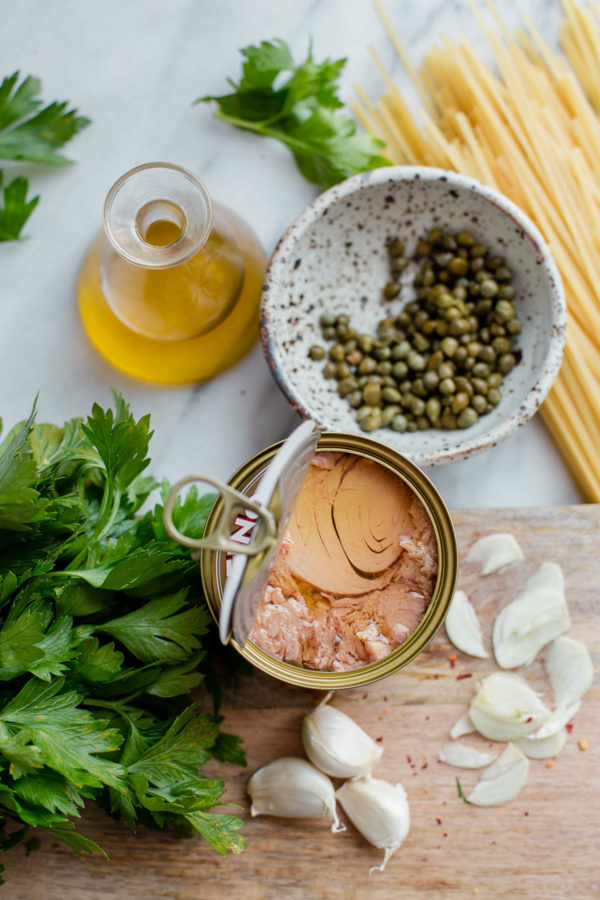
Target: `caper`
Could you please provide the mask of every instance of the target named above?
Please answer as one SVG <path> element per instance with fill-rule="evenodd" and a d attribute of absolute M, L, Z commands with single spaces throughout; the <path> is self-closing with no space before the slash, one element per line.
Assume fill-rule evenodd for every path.
<path fill-rule="evenodd" d="M 481 348 L 479 352 L 478 357 L 481 361 L 489 364 L 493 364 L 496 358 L 496 352 L 492 346 L 488 345 Z"/>
<path fill-rule="evenodd" d="M 440 350 L 436 350 L 430 355 L 427 367 L 428 370 L 433 370 L 437 369 L 438 365 L 444 362 L 444 356 Z"/>
<path fill-rule="evenodd" d="M 506 353 L 499 357 L 497 361 L 497 369 L 501 374 L 505 375 L 509 373 L 514 367 L 516 363 L 515 356 L 511 353 Z"/>
<path fill-rule="evenodd" d="M 489 344 L 491 339 L 490 331 L 488 327 L 484 326 L 479 331 L 479 335 L 480 341 L 484 344 Z"/>
<path fill-rule="evenodd" d="M 352 366 L 358 366 L 363 358 L 363 354 L 357 349 L 355 349 L 346 353 L 346 361 Z"/>
<path fill-rule="evenodd" d="M 342 343 L 336 343 L 330 348 L 329 352 L 329 356 L 330 360 L 337 362 L 341 362 L 345 357 L 345 353 L 344 348 Z"/>
<path fill-rule="evenodd" d="M 359 422 L 366 417 L 373 414 L 373 408 L 367 405 L 364 405 L 357 409 L 356 418 L 357 422 Z"/>
<path fill-rule="evenodd" d="M 473 377 L 470 382 L 476 394 L 486 394 L 488 389 L 488 384 L 486 380 L 481 378 Z"/>
<path fill-rule="evenodd" d="M 441 413 L 441 404 L 439 400 L 434 397 L 430 397 L 426 404 L 426 413 L 429 420 L 433 425 L 439 420 Z"/>
<path fill-rule="evenodd" d="M 312 360 L 319 361 L 325 358 L 325 351 L 323 347 L 315 344 L 310 347 L 308 353 L 309 356 Z"/>
<path fill-rule="evenodd" d="M 498 355 L 504 354 L 509 352 L 511 343 L 509 339 L 504 337 L 497 337 L 492 340 L 491 346 Z"/>
<path fill-rule="evenodd" d="M 453 395 L 452 399 L 451 408 L 452 412 L 456 415 L 469 405 L 469 397 L 467 393 L 462 391 L 459 391 Z"/>
<path fill-rule="evenodd" d="M 435 332 L 436 328 L 437 320 L 429 319 L 423 323 L 421 330 L 423 336 L 431 336 Z M 429 348 L 429 341 L 428 346 Z"/>
<path fill-rule="evenodd" d="M 384 375 L 382 378 L 382 387 L 391 387 L 396 388 L 397 384 L 396 380 L 390 375 Z"/>
<path fill-rule="evenodd" d="M 336 320 L 336 325 L 341 325 L 348 326 L 350 323 L 350 316 L 344 313 L 337 315 Z"/>
<path fill-rule="evenodd" d="M 512 301 L 516 294 L 516 289 L 511 285 L 503 284 L 499 286 L 497 294 L 498 299 L 502 299 Z"/>
<path fill-rule="evenodd" d="M 366 380 L 366 384 L 377 384 L 381 385 L 383 381 L 383 377 L 378 374 L 372 374 L 367 376 Z"/>
<path fill-rule="evenodd" d="M 475 305 L 475 311 L 476 315 L 482 317 L 492 310 L 493 304 L 491 299 L 478 299 Z"/>
<path fill-rule="evenodd" d="M 468 370 L 472 370 L 472 369 L 476 362 L 476 357 L 469 355 L 467 355 L 462 365 L 464 369 Z"/>
<path fill-rule="evenodd" d="M 478 341 L 469 341 L 466 346 L 467 346 L 467 350 L 469 355 L 478 356 L 483 347 L 482 343 Z"/>
<path fill-rule="evenodd" d="M 394 281 L 390 281 L 385 285 L 383 293 L 387 299 L 394 299 L 400 293 L 401 287 L 399 283 Z"/>
<path fill-rule="evenodd" d="M 400 414 L 401 408 L 397 405 L 389 405 L 383 409 L 382 414 L 382 423 L 383 427 L 391 425 L 396 415 Z"/>
<path fill-rule="evenodd" d="M 410 393 L 412 389 L 412 380 L 407 379 L 399 384 L 399 388 L 402 394 Z"/>
<path fill-rule="evenodd" d="M 381 393 L 382 398 L 385 402 L 397 404 L 400 403 L 402 395 L 395 387 L 385 386 Z"/>
<path fill-rule="evenodd" d="M 417 424 L 414 420 L 410 420 L 408 421 L 407 430 L 409 432 L 414 432 L 418 430 L 418 428 Z"/>
<path fill-rule="evenodd" d="M 394 418 L 392 422 L 392 426 L 393 430 L 401 433 L 406 431 L 408 423 L 406 416 L 402 414 L 397 414 Z"/>
<path fill-rule="evenodd" d="M 353 338 L 348 340 L 344 343 L 344 349 L 346 354 L 353 351 L 357 349 L 357 339 Z"/>
<path fill-rule="evenodd" d="M 459 245 L 466 247 L 471 247 L 475 244 L 475 240 L 471 233 L 464 230 L 460 231 L 456 234 L 456 240 Z"/>
<path fill-rule="evenodd" d="M 324 378 L 329 379 L 335 378 L 337 374 L 337 363 L 330 361 L 325 364 L 323 370 L 323 374 Z"/>
<path fill-rule="evenodd" d="M 466 393 L 469 398 L 474 392 L 471 382 L 464 376 L 455 376 L 454 380 L 456 385 L 457 392 L 461 392 Z"/>
<path fill-rule="evenodd" d="M 435 280 L 435 275 L 432 269 L 428 269 L 422 273 L 421 278 L 422 285 L 426 288 L 433 284 Z"/>
<path fill-rule="evenodd" d="M 336 325 L 336 335 L 341 341 L 345 341 L 349 338 L 354 334 L 353 330 L 347 325 L 343 324 Z"/>
<path fill-rule="evenodd" d="M 437 387 L 439 383 L 439 378 L 438 374 L 434 371 L 428 371 L 423 374 L 422 381 L 424 386 L 427 391 L 430 392 L 434 391 Z"/>
<path fill-rule="evenodd" d="M 439 386 L 439 391 L 444 395 L 449 395 L 454 393 L 456 389 L 455 383 L 453 379 L 448 377 L 441 380 Z"/>
<path fill-rule="evenodd" d="M 477 284 L 479 284 L 480 294 L 481 292 L 481 284 L 485 281 L 492 278 L 492 274 L 486 268 L 481 269 L 475 274 L 474 279 Z"/>
<path fill-rule="evenodd" d="M 403 242 L 398 239 L 394 239 L 389 245 L 389 253 L 393 256 L 402 256 L 405 251 L 405 246 Z"/>
<path fill-rule="evenodd" d="M 430 345 L 430 341 L 423 335 L 419 333 L 416 333 L 413 338 L 413 344 L 416 350 L 422 353 L 429 349 Z"/>
<path fill-rule="evenodd" d="M 364 334 L 359 334 L 357 340 L 358 346 L 363 353 L 368 354 L 373 350 L 374 345 L 375 341 L 370 335 Z"/>
<path fill-rule="evenodd" d="M 485 411 L 487 406 L 487 400 L 482 394 L 478 393 L 473 396 L 470 401 L 471 405 L 478 414 L 478 415 L 482 415 Z"/>
<path fill-rule="evenodd" d="M 392 259 L 391 263 L 391 267 L 392 273 L 397 275 L 404 271 L 409 264 L 409 260 L 404 257 L 400 256 Z"/>
<path fill-rule="evenodd" d="M 467 428 L 475 424 L 478 418 L 478 415 L 474 407 L 468 406 L 462 410 L 458 416 L 457 421 L 458 427 L 462 429 Z"/>
<path fill-rule="evenodd" d="M 443 410 L 440 422 L 443 428 L 450 430 L 453 430 L 457 428 L 457 421 L 456 416 L 453 415 L 449 407 L 448 407 Z"/>
<path fill-rule="evenodd" d="M 392 355 L 393 359 L 397 360 L 401 360 L 405 359 L 408 355 L 411 349 L 410 343 L 406 340 L 403 340 L 398 343 L 392 348 Z"/>
<path fill-rule="evenodd" d="M 359 374 L 367 375 L 372 373 L 376 370 L 377 362 L 371 356 L 363 358 L 358 367 Z"/>
<path fill-rule="evenodd" d="M 410 369 L 417 371 L 421 371 L 425 369 L 426 365 L 426 360 L 421 354 L 414 351 L 411 351 L 408 355 L 407 359 L 407 363 Z"/>
<path fill-rule="evenodd" d="M 322 335 L 324 339 L 329 340 L 335 340 L 336 336 L 336 330 L 334 326 L 324 327 L 322 330 Z"/>
<path fill-rule="evenodd" d="M 381 375 L 390 375 L 393 369 L 393 363 L 389 360 L 385 360 L 378 363 L 376 370 L 377 373 Z"/>
<path fill-rule="evenodd" d="M 464 301 L 468 298 L 468 293 L 466 287 L 462 286 L 455 286 L 452 292 L 452 296 L 457 300 L 460 301 Z"/>
<path fill-rule="evenodd" d="M 480 287 L 480 293 L 483 298 L 493 298 L 498 292 L 498 285 L 495 280 L 490 278 L 486 278 L 481 280 Z"/>
<path fill-rule="evenodd" d="M 444 252 L 440 253 L 435 253 L 434 260 L 437 266 L 441 268 L 446 268 L 454 258 L 453 254 L 449 252 Z"/>
<path fill-rule="evenodd" d="M 461 318 L 461 312 L 458 306 L 454 305 L 447 309 L 444 314 L 444 318 L 450 323 L 457 319 Z"/>
<path fill-rule="evenodd" d="M 456 240 L 454 236 L 449 233 L 445 233 L 442 238 L 440 242 L 443 247 L 448 250 L 455 251 L 459 248 Z"/>
<path fill-rule="evenodd" d="M 514 308 L 512 302 L 505 300 L 498 300 L 494 307 L 494 314 L 497 321 L 502 324 L 508 322 L 514 315 Z"/>
<path fill-rule="evenodd" d="M 436 327 L 436 332 L 440 337 L 444 337 L 448 335 L 449 327 L 449 323 L 444 320 L 438 320 Z"/>
<path fill-rule="evenodd" d="M 350 395 L 349 399 L 349 403 L 352 408 L 357 408 L 361 406 L 363 401 L 362 392 L 360 388 L 353 391 Z"/>
<path fill-rule="evenodd" d="M 487 265 L 490 269 L 495 270 L 501 266 L 503 266 L 505 262 L 505 258 L 500 256 L 491 255 L 487 257 L 486 262 Z"/>
<path fill-rule="evenodd" d="M 459 364 L 463 364 L 466 359 L 468 355 L 467 348 L 463 346 L 459 346 L 454 355 L 453 358 L 454 361 Z"/>
<path fill-rule="evenodd" d="M 414 397 L 411 405 L 411 409 L 414 415 L 417 416 L 423 415 L 426 409 L 426 405 L 424 400 L 418 397 Z"/>
<path fill-rule="evenodd" d="M 344 361 L 337 364 L 336 378 L 343 379 L 349 377 L 352 373 L 351 367 L 348 363 Z"/>
<path fill-rule="evenodd" d="M 367 416 L 360 421 L 360 426 L 362 430 L 366 432 L 370 432 L 375 430 L 381 427 L 382 421 L 381 414 L 377 415 L 375 410 L 372 415 Z"/>
<path fill-rule="evenodd" d="M 377 346 L 374 351 L 374 356 L 380 361 L 381 361 L 391 358 L 391 348 L 388 346 Z"/>
<path fill-rule="evenodd" d="M 360 375 L 358 378 L 358 383 L 360 388 L 364 387 L 368 382 L 368 376 L 366 375 Z"/>
<path fill-rule="evenodd" d="M 489 365 L 483 362 L 475 362 L 471 369 L 472 373 L 475 377 L 482 378 L 487 377 L 490 373 L 490 369 Z"/>
<path fill-rule="evenodd" d="M 438 292 L 435 297 L 435 300 L 431 301 L 435 303 L 436 307 L 440 310 L 446 310 L 453 306 L 457 298 L 452 294 L 446 291 Z"/>
<path fill-rule="evenodd" d="M 496 388 L 492 388 L 488 391 L 487 398 L 487 402 L 493 406 L 497 405 L 500 401 L 502 396 L 500 390 Z"/>
<path fill-rule="evenodd" d="M 497 322 L 492 322 L 489 327 L 490 334 L 494 337 L 499 336 L 506 336 L 506 331 L 505 327 Z"/>
<path fill-rule="evenodd" d="M 507 332 L 512 335 L 515 335 L 520 333 L 522 329 L 522 324 L 518 318 L 514 317 L 508 321 L 505 326 Z"/>
<path fill-rule="evenodd" d="M 467 260 L 459 256 L 454 256 L 448 264 L 448 271 L 452 274 L 458 276 L 465 276 L 469 270 L 469 264 Z"/>
<path fill-rule="evenodd" d="M 429 256 L 431 252 L 431 244 L 426 241 L 419 241 L 416 248 L 416 256 Z"/>
<path fill-rule="evenodd" d="M 441 241 L 444 235 L 442 229 L 438 228 L 434 228 L 428 236 L 428 240 L 430 244 L 435 244 Z"/>
<path fill-rule="evenodd" d="M 321 315 L 319 319 L 319 323 L 322 328 L 329 327 L 335 325 L 336 321 L 336 316 L 331 313 L 326 312 Z"/>
<path fill-rule="evenodd" d="M 414 378 L 412 389 L 412 393 L 419 397 L 423 398 L 427 396 L 427 390 L 424 384 L 423 378 Z"/>
<path fill-rule="evenodd" d="M 381 402 L 381 385 L 376 383 L 369 383 L 363 388 L 362 392 L 364 403 L 374 407 L 379 405 Z"/>
<path fill-rule="evenodd" d="M 513 278 L 513 273 L 505 266 L 502 266 L 496 269 L 495 274 L 496 281 L 504 282 L 508 282 Z"/>
<path fill-rule="evenodd" d="M 356 378 L 352 376 L 348 376 L 340 380 L 338 386 L 338 392 L 341 397 L 343 397 L 355 391 L 358 387 L 358 382 Z"/>
<path fill-rule="evenodd" d="M 448 357 L 453 357 L 456 352 L 458 348 L 458 342 L 455 337 L 447 336 L 442 340 L 440 344 L 440 348 L 444 354 Z"/>
<path fill-rule="evenodd" d="M 402 310 L 396 317 L 395 322 L 397 326 L 404 327 L 410 324 L 411 319 L 410 318 L 410 314 Z"/>
<path fill-rule="evenodd" d="M 470 251 L 470 255 L 473 257 L 485 257 L 487 253 L 487 249 L 482 244 L 476 243 L 471 246 Z"/>
<path fill-rule="evenodd" d="M 400 360 L 394 364 L 393 369 L 393 373 L 394 377 L 398 380 L 402 380 L 407 374 L 409 370 L 407 364 L 402 360 Z"/>
<path fill-rule="evenodd" d="M 451 363 L 445 362 L 440 364 L 437 368 L 437 374 L 441 380 L 442 379 L 451 378 L 454 374 L 455 369 Z"/>
<path fill-rule="evenodd" d="M 488 388 L 498 388 L 502 383 L 503 377 L 499 372 L 495 372 L 490 374 L 487 378 L 487 382 Z"/>
<path fill-rule="evenodd" d="M 476 273 L 484 269 L 485 264 L 483 258 L 478 256 L 479 257 L 472 258 L 469 263 L 469 269 L 471 273 Z"/>
<path fill-rule="evenodd" d="M 385 327 L 380 327 L 378 336 L 379 338 L 379 343 L 381 347 L 389 347 L 394 341 L 396 337 L 396 333 L 394 327 L 387 326 Z"/>

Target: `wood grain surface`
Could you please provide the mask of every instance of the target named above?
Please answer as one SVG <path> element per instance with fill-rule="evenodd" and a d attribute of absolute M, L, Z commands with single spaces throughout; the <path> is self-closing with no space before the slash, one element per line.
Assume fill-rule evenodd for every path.
<path fill-rule="evenodd" d="M 456 774 L 467 792 L 478 781 L 477 771 L 456 769 L 436 761 L 451 725 L 464 712 L 477 678 L 496 669 L 493 660 L 475 660 L 459 653 L 453 669 L 448 656 L 455 652 L 442 629 L 433 643 L 408 669 L 373 686 L 337 694 L 333 700 L 386 748 L 375 775 L 405 785 L 411 806 L 411 832 L 384 872 L 367 873 L 383 857 L 352 828 L 334 836 L 322 820 L 252 819 L 243 811 L 248 849 L 239 856 L 219 857 L 199 838 L 184 839 L 142 829 L 135 835 L 93 807 L 84 814 L 80 828 L 104 847 L 111 858 L 79 857 L 59 842 L 44 837 L 42 849 L 26 859 L 20 847 L 5 854 L 6 882 L 1 896 L 17 900 L 84 900 L 166 898 L 181 900 L 304 900 L 353 900 L 367 896 L 373 900 L 454 900 L 460 898 L 583 900 L 600 896 L 600 687 L 597 680 L 584 699 L 565 747 L 552 767 L 532 759 L 528 780 L 519 797 L 501 808 L 484 809 L 465 805 L 457 796 Z M 597 665 L 600 655 L 600 506 L 462 512 L 454 514 L 462 560 L 473 540 L 488 532 L 506 530 L 514 534 L 525 552 L 526 561 L 483 579 L 474 568 L 461 562 L 459 585 L 470 594 L 481 618 L 488 646 L 492 620 L 544 560 L 555 560 L 563 567 L 572 622 L 570 635 L 585 641 Z M 211 763 L 210 772 L 225 776 L 229 787 L 228 799 L 247 808 L 244 784 L 252 770 L 280 755 L 302 755 L 299 731 L 302 716 L 318 698 L 313 692 L 284 686 L 257 672 L 234 689 L 227 687 L 224 727 L 243 736 L 248 756 L 248 769 Z M 522 671 L 549 703 L 551 699 L 544 673 L 542 652 L 539 659 Z M 462 740 L 481 749 L 493 745 L 471 734 Z M 587 752 L 577 748 L 582 737 L 590 743 Z"/>

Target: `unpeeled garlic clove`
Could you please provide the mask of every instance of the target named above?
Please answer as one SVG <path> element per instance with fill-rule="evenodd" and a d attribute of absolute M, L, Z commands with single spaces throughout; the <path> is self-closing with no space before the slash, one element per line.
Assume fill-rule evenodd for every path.
<path fill-rule="evenodd" d="M 468 712 L 467 712 L 457 720 L 450 730 L 450 737 L 454 739 L 475 731 L 475 728 Z"/>
<path fill-rule="evenodd" d="M 285 817 L 330 818 L 333 822 L 331 828 L 332 832 L 345 831 L 345 826 L 340 824 L 337 813 L 334 788 L 329 778 L 305 760 L 293 757 L 281 757 L 257 770 L 248 781 L 247 791 L 252 801 L 251 812 L 252 817 L 263 814 Z"/>
<path fill-rule="evenodd" d="M 354 720 L 336 708 L 328 705 L 320 705 L 304 718 L 302 726 L 302 740 L 306 754 L 316 767 L 329 775 L 345 778 L 368 775 L 382 755 L 383 748 L 375 743 Z"/>
<path fill-rule="evenodd" d="M 496 754 L 486 753 L 466 745 L 454 742 L 445 744 L 440 752 L 439 757 L 440 761 L 457 767 L 468 768 L 480 768 L 488 765 L 496 758 Z"/>
<path fill-rule="evenodd" d="M 483 639 L 480 625 L 474 608 L 465 592 L 457 589 L 453 597 L 445 622 L 446 631 L 450 640 L 457 649 L 469 655 L 480 658 L 485 658 L 489 656 L 483 645 Z"/>
<path fill-rule="evenodd" d="M 593 668 L 589 653 L 584 644 L 574 639 L 566 637 L 559 637 L 550 646 L 546 659 L 546 669 L 550 680 L 555 702 L 559 706 L 568 706 L 579 700 L 590 687 L 593 680 Z"/>
<path fill-rule="evenodd" d="M 487 575 L 510 564 L 524 559 L 524 554 L 513 535 L 506 533 L 497 533 L 482 537 L 471 546 L 466 557 L 467 562 L 476 562 L 482 565 L 482 575 Z"/>
<path fill-rule="evenodd" d="M 394 785 L 381 779 L 359 778 L 344 783 L 335 794 L 344 811 L 361 834 L 374 846 L 386 850 L 381 864 L 371 868 L 370 872 L 374 870 L 383 871 L 392 855 L 401 845 L 409 832 L 410 822 L 409 804 L 405 790 L 401 784 Z"/>
<path fill-rule="evenodd" d="M 493 646 L 496 659 L 501 668 L 512 668 L 531 662 L 543 646 L 556 638 L 570 627 L 570 617 L 564 593 L 564 583 L 561 568 L 555 563 L 543 563 L 535 574 L 530 578 L 521 594 L 497 615 L 493 628 Z"/>
<path fill-rule="evenodd" d="M 471 702 L 469 715 L 476 730 L 485 737 L 497 741 L 517 739 L 540 729 L 550 716 L 550 711 L 523 678 L 513 673 L 503 672 L 495 672 L 483 679 L 480 683 L 476 694 Z"/>
<path fill-rule="evenodd" d="M 530 758 L 539 759 L 547 759 L 557 756 L 563 747 L 567 737 L 567 732 L 565 727 L 563 727 L 546 738 L 538 738 L 535 734 L 524 737 L 515 742 L 517 747 Z"/>
<path fill-rule="evenodd" d="M 508 743 L 504 751 L 484 772 L 473 790 L 466 798 L 469 803 L 480 806 L 496 806 L 507 802 L 514 798 L 520 791 L 526 780 L 529 768 L 529 762 L 526 756 L 512 743 Z"/>

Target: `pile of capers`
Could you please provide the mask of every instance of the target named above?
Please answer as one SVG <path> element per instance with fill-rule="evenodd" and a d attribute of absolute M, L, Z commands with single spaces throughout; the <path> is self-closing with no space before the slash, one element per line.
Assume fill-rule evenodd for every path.
<path fill-rule="evenodd" d="M 328 352 L 320 345 L 310 346 L 309 357 L 316 361 L 328 358 L 323 370 L 324 377 L 338 380 L 338 391 L 356 411 L 356 420 L 366 433 L 386 426 L 403 433 L 432 428 L 450 429 L 468 428 L 500 402 L 502 381 L 520 359 L 521 353 L 513 347 L 513 338 L 521 332 L 521 322 L 515 314 L 513 276 L 503 257 L 492 253 L 469 232 L 448 233 L 437 228 L 418 243 L 412 260 L 405 255 L 405 245 L 397 239 L 389 243 L 390 279 L 382 291 L 386 303 L 401 295 L 401 275 L 413 261 L 418 267 L 412 282 L 415 298 L 404 305 L 394 318 L 382 318 L 377 327 L 377 336 L 354 331 L 348 315 L 324 313 L 319 319 L 324 340 L 334 341 Z"/>

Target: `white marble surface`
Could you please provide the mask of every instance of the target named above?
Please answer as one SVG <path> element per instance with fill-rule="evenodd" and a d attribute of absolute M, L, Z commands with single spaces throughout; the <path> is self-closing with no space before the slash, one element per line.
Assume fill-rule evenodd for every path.
<path fill-rule="evenodd" d="M 44 99 L 67 98 L 94 121 L 66 150 L 78 165 L 62 170 L 23 166 L 43 199 L 26 227 L 28 241 L 0 244 L 0 411 L 7 427 L 25 415 L 39 390 L 40 420 L 59 421 L 88 411 L 93 401 L 108 404 L 110 385 L 122 389 L 138 415 L 151 411 L 154 430 L 152 472 L 175 479 L 193 470 L 225 477 L 253 453 L 289 432 L 297 419 L 272 381 L 258 346 L 233 369 L 210 382 L 190 388 L 160 389 L 136 383 L 110 368 L 94 353 L 80 327 L 74 296 L 75 279 L 82 256 L 99 223 L 104 196 L 115 179 L 134 165 L 157 159 L 175 162 L 195 171 L 214 196 L 246 218 L 270 252 L 285 227 L 317 193 L 300 175 L 284 147 L 236 130 L 213 119 L 208 106 L 191 106 L 197 95 L 224 92 L 226 77 L 239 73 L 238 48 L 274 36 L 285 38 L 300 57 L 312 35 L 315 58 L 348 56 L 342 91 L 348 98 L 357 79 L 375 94 L 382 87 L 366 48 L 372 43 L 401 82 L 406 82 L 370 0 L 316 0 L 296 3 L 274 0 L 108 0 L 94 4 L 71 0 L 20 0 L 4 7 L 0 42 L 1 76 L 18 68 L 43 78 Z M 540 420 L 533 420 L 501 445 L 473 459 L 429 472 L 451 507 L 563 504 L 580 498 Z M 466 34 L 486 51 L 466 0 L 386 0 L 415 64 L 439 33 Z M 498 0 L 497 6 L 510 25 L 518 22 L 520 14 L 529 13 L 542 33 L 554 41 L 559 14 L 558 0 Z M 17 171 L 17 164 L 4 164 L 5 179 Z"/>

